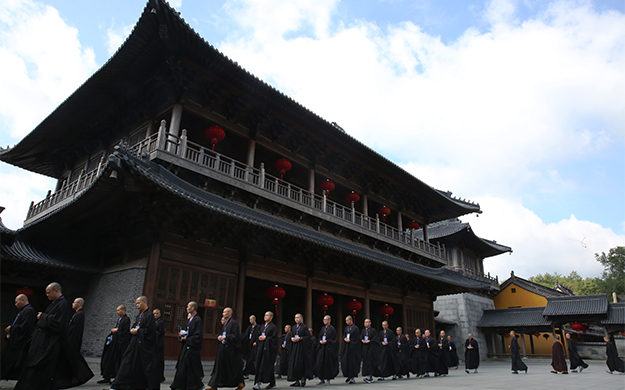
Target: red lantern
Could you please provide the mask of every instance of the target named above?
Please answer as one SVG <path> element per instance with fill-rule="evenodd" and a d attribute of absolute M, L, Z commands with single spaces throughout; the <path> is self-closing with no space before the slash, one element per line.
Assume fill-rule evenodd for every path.
<path fill-rule="evenodd" d="M 351 300 L 353 301 L 348 302 L 347 307 L 347 309 L 351 311 L 353 316 L 354 316 L 358 313 L 356 312 L 362 309 L 362 303 L 358 301 L 355 299 Z"/>
<path fill-rule="evenodd" d="M 547 340 L 549 338 L 549 334 L 548 333 L 544 333 L 546 334 L 543 334 L 543 337 Z"/>
<path fill-rule="evenodd" d="M 511 337 L 510 336 L 510 333 L 506 333 L 505 336 L 507 338 Z"/>
<path fill-rule="evenodd" d="M 411 230 L 415 230 L 419 228 L 420 224 L 415 221 L 414 220 L 410 222 L 406 225 L 407 228 Z"/>
<path fill-rule="evenodd" d="M 273 300 L 273 303 L 275 307 L 276 315 L 278 314 L 278 308 L 279 300 L 285 297 L 286 293 L 284 289 L 276 284 L 276 285 L 267 289 L 266 293 L 267 297 Z"/>
<path fill-rule="evenodd" d="M 358 194 L 353 191 L 352 191 L 346 195 L 345 199 L 352 204 L 353 207 L 354 203 L 359 201 L 360 199 L 360 198 L 359 194 Z"/>
<path fill-rule="evenodd" d="M 333 182 L 328 179 L 326 179 L 326 181 L 321 182 L 320 187 L 325 194 L 328 195 L 330 192 L 331 191 L 335 189 L 335 185 Z"/>
<path fill-rule="evenodd" d="M 25 296 L 30 297 L 33 295 L 33 291 L 29 288 L 27 287 L 23 287 L 16 290 L 16 296 L 22 294 L 27 295 Z"/>
<path fill-rule="evenodd" d="M 384 315 L 385 319 L 388 319 L 391 314 L 393 314 L 394 310 L 392 306 L 390 306 L 387 304 L 383 305 L 385 306 L 381 306 L 379 310 L 380 314 Z"/>
<path fill-rule="evenodd" d="M 385 221 L 387 216 L 391 214 L 391 210 L 387 207 L 386 206 L 382 206 L 380 209 L 379 207 L 378 214 L 382 217 L 383 221 L 384 223 Z"/>
<path fill-rule="evenodd" d="M 290 161 L 286 159 L 282 158 L 282 159 L 277 160 L 274 165 L 275 168 L 280 172 L 281 176 L 281 180 L 283 179 L 283 175 L 292 168 L 292 165 Z"/>
<path fill-rule="evenodd" d="M 534 332 L 534 335 L 537 339 L 540 335 L 540 332 L 536 332 L 535 334 Z"/>
<path fill-rule="evenodd" d="M 329 306 L 331 306 L 334 302 L 334 298 L 326 293 L 323 294 L 325 295 L 320 296 L 317 300 L 317 304 L 322 307 L 325 316 Z"/>
<path fill-rule="evenodd" d="M 221 127 L 217 126 L 212 126 L 208 128 L 207 128 L 205 132 L 205 136 L 210 140 L 213 146 L 212 147 L 213 152 L 217 143 L 225 138 L 225 132 Z"/>
<path fill-rule="evenodd" d="M 571 328 L 577 331 L 578 331 L 582 330 L 583 326 L 581 323 L 573 323 L 572 325 L 571 323 Z"/>

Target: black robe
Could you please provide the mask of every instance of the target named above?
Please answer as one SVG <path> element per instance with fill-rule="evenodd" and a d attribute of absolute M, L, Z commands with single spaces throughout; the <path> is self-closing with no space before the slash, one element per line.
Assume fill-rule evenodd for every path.
<path fill-rule="evenodd" d="M 454 342 L 449 340 L 448 344 L 449 348 L 449 360 L 448 367 L 458 367 L 459 363 L 459 358 L 458 356 L 456 347 Z"/>
<path fill-rule="evenodd" d="M 375 369 L 378 365 L 378 359 L 380 348 L 380 343 L 377 332 L 374 328 L 370 327 L 361 330 L 361 340 L 364 341 L 366 337 L 369 343 L 362 343 L 362 375 L 366 377 L 373 376 L 375 373 Z"/>
<path fill-rule="evenodd" d="M 385 330 L 387 331 L 381 330 L 378 336 L 380 347 L 378 362 L 375 372 L 375 376 L 384 378 L 390 376 L 395 375 L 398 370 L 398 362 L 396 345 L 396 336 L 390 329 Z M 386 339 L 387 345 L 383 345 L 384 339 Z"/>
<path fill-rule="evenodd" d="M 105 342 L 101 360 L 101 374 L 103 378 L 108 379 L 115 378 L 119 368 L 124 353 L 130 341 L 130 320 L 126 314 L 125 314 L 119 318 L 116 324 L 117 333 L 110 333 Z"/>
<path fill-rule="evenodd" d="M 243 380 L 243 363 L 241 353 L 241 336 L 238 322 L 231 317 L 222 327 L 222 336 L 225 331 L 226 339 L 219 342 L 217 354 L 209 383 L 209 387 L 237 387 Z"/>
<path fill-rule="evenodd" d="M 560 372 L 567 372 L 567 365 L 565 360 L 564 351 L 564 347 L 559 341 L 555 341 L 552 347 L 552 360 L 551 364 L 554 370 Z"/>
<path fill-rule="evenodd" d="M 74 313 L 70 319 L 68 331 L 69 335 L 69 339 L 72 346 L 78 351 L 81 349 L 84 329 L 84 313 L 82 309 L 80 309 Z"/>
<path fill-rule="evenodd" d="M 618 352 L 614 344 L 610 341 L 606 343 L 606 352 L 607 358 L 606 363 L 610 372 L 615 371 L 623 373 L 625 372 L 625 366 L 623 360 L 618 357 Z"/>
<path fill-rule="evenodd" d="M 261 335 L 266 336 L 265 340 L 259 340 L 257 353 L 255 383 L 266 383 L 275 384 L 275 378 L 274 367 L 278 351 L 278 342 L 277 327 L 271 321 L 270 323 L 261 325 Z"/>
<path fill-rule="evenodd" d="M 439 362 L 440 350 L 437 344 L 437 342 L 434 338 L 430 336 L 429 338 L 424 338 L 425 345 L 427 352 L 426 366 L 425 371 L 427 373 L 431 372 L 435 372 L 435 373 L 439 371 Z"/>
<path fill-rule="evenodd" d="M 465 342 L 465 369 L 477 369 L 479 366 L 479 345 L 477 341 L 473 338 L 474 339 L 467 339 Z M 468 347 L 471 346 L 471 348 Z"/>
<path fill-rule="evenodd" d="M 31 336 L 35 328 L 36 312 L 30 304 L 23 307 L 17 315 L 9 331 L 7 343 L 2 351 L 1 379 L 10 380 L 17 380 L 24 366 L 24 364 L 27 354 Z"/>
<path fill-rule="evenodd" d="M 153 314 L 148 308 L 142 313 L 137 315 L 135 323 L 133 327 L 137 329 L 137 333 L 131 336 L 130 342 L 122 358 L 115 380 L 111 386 L 112 389 L 126 389 L 130 390 L 141 389 L 160 389 L 160 379 L 156 371 L 157 367 L 156 338 L 155 322 Z"/>
<path fill-rule="evenodd" d="M 439 338 L 436 342 L 437 343 L 436 347 L 440 348 L 439 349 L 438 362 L 438 368 L 437 373 L 441 375 L 448 375 L 448 370 L 450 359 L 450 355 L 449 344 L 447 340 Z M 439 347 L 438 344 L 442 346 Z"/>
<path fill-rule="evenodd" d="M 39 318 L 32 336 L 30 348 L 26 359 L 25 366 L 15 387 L 18 390 L 49 389 L 63 389 L 78 386 L 85 383 L 92 378 L 93 374 L 85 360 L 75 348 L 70 345 L 68 334 L 68 328 L 71 312 L 69 303 L 61 296 L 49 305 Z"/>
<path fill-rule="evenodd" d="M 289 333 L 285 334 L 281 344 L 280 353 L 280 361 L 279 374 L 282 376 L 287 376 L 288 374 L 289 355 L 291 350 L 292 344 L 291 339 L 291 333 L 289 330 Z"/>
<path fill-rule="evenodd" d="M 165 381 L 164 372 L 164 344 L 165 324 L 162 318 L 157 319 L 159 320 L 155 320 L 156 339 L 157 341 L 156 347 L 157 359 L 157 368 L 156 373 L 160 378 L 161 383 Z"/>
<path fill-rule="evenodd" d="M 311 351 L 312 361 L 311 359 L 312 371 L 313 377 L 316 376 L 315 368 L 317 351 L 317 345 L 318 345 L 316 337 L 314 335 L 314 331 L 313 331 L 309 328 L 310 333 L 311 333 L 310 337 Z"/>
<path fill-rule="evenodd" d="M 313 369 L 312 350 L 313 346 L 309 330 L 305 324 L 301 324 L 300 326 L 294 325 L 291 332 L 291 337 L 297 336 L 298 341 L 292 342 L 289 356 L 288 373 L 287 377 L 288 381 L 295 381 L 303 379 L 312 379 L 313 375 Z"/>
<path fill-rule="evenodd" d="M 410 371 L 411 359 L 411 350 L 409 346 L 409 340 L 403 333 L 397 340 L 395 344 L 397 349 L 398 363 L 397 367 L 398 369 L 396 373 L 399 376 L 409 375 Z"/>
<path fill-rule="evenodd" d="M 249 375 L 255 373 L 255 363 L 257 354 L 258 346 L 258 337 L 260 334 L 262 325 L 256 324 L 255 326 L 249 325 L 242 337 L 243 341 L 247 342 L 248 348 L 248 353 L 245 365 L 243 372 L 244 375 Z"/>
<path fill-rule="evenodd" d="M 411 351 L 411 360 L 410 371 L 414 374 L 418 376 L 424 375 L 427 371 L 427 361 L 428 351 L 426 343 L 423 337 L 416 338 L 416 335 L 409 343 L 409 347 Z"/>
<path fill-rule="evenodd" d="M 350 326 L 346 326 L 344 332 L 340 361 L 341 361 L 341 367 L 344 377 L 349 378 L 356 378 L 360 372 L 362 344 L 360 340 L 360 330 L 354 323 Z M 345 341 L 349 334 L 349 342 Z"/>
<path fill-rule="evenodd" d="M 516 336 L 512 338 L 510 345 L 511 351 L 511 359 L 512 363 L 511 368 L 512 371 L 527 371 L 527 366 L 522 360 L 520 354 L 520 350 Z"/>
<path fill-rule="evenodd" d="M 338 375 L 339 369 L 339 360 L 337 334 L 336 330 L 330 323 L 330 325 L 322 327 L 319 333 L 317 344 L 317 352 L 315 368 L 316 376 L 321 380 L 329 380 L 333 379 Z M 325 338 L 327 344 L 319 344 Z"/>
<path fill-rule="evenodd" d="M 204 386 L 202 382 L 204 375 L 201 359 L 201 351 L 203 340 L 203 334 L 202 319 L 196 314 L 188 323 L 186 340 L 181 340 L 182 344 L 180 354 L 176 366 L 176 371 L 173 382 L 170 386 L 172 389 L 191 390 L 203 390 Z"/>
<path fill-rule="evenodd" d="M 580 356 L 577 350 L 576 342 L 569 338 L 568 343 L 568 347 L 570 363 L 570 369 L 573 370 L 578 367 L 582 367 L 584 369 L 588 368 L 588 364 L 585 363 Z"/>

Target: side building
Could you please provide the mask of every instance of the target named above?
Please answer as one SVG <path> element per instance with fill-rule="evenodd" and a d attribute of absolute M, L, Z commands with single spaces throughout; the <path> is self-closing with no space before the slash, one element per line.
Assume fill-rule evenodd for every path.
<path fill-rule="evenodd" d="M 215 340 L 220 330 L 220 313 L 225 306 L 233 306 L 236 319 L 244 326 L 250 313 L 259 316 L 266 310 L 277 310 L 276 323 L 280 327 L 302 311 L 307 324 L 318 330 L 324 311 L 333 316 L 340 334 L 344 317 L 356 308 L 357 323 L 370 316 L 377 328 L 386 316 L 393 326 L 435 328 L 433 301 L 439 296 L 469 292 L 489 296 L 500 290 L 496 279 L 483 274 L 483 267 L 453 268 L 444 240 L 431 240 L 432 229 L 439 222 L 482 211 L 478 205 L 432 188 L 325 120 L 253 76 L 208 44 L 163 0 L 150 0 L 129 37 L 111 59 L 14 147 L 0 150 L 0 161 L 57 179 L 57 185 L 44 199 L 31 205 L 22 228 L 14 231 L 2 226 L 2 322 L 10 322 L 11 310 L 5 310 L 17 289 L 28 286 L 39 309 L 46 303 L 41 291 L 48 281 L 58 280 L 69 298 L 80 295 L 86 299 L 86 320 L 83 353 L 99 355 L 108 331 L 116 319 L 115 306 L 125 304 L 132 309 L 135 296 L 146 295 L 152 308 L 161 308 L 166 327 L 166 357 L 176 358 L 179 348 L 175 332 L 186 324 L 186 302 L 197 300 L 206 340 Z M 215 358 L 217 342 L 206 342 L 201 353 L 205 359 Z"/>

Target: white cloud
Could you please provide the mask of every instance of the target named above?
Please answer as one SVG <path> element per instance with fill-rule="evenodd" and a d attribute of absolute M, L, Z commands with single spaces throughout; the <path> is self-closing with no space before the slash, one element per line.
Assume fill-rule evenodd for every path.
<path fill-rule="evenodd" d="M 9 228 L 15 230 L 21 227 L 25 219 L 31 202 L 33 201 L 36 203 L 42 200 L 48 190 L 54 189 L 55 181 L 47 177 L 3 164 L 0 174 L 0 183 L 10 183 L 10 185 L 0 185 L 0 206 L 8 207 L 0 215 L 3 224 Z"/>
<path fill-rule="evenodd" d="M 107 29 L 107 51 L 109 55 L 113 55 L 125 41 L 132 31 L 134 25 L 130 25 L 118 27 L 117 28 L 113 22 L 113 25 Z"/>
<path fill-rule="evenodd" d="M 178 9 L 182 7 L 182 0 L 167 0 L 170 5 L 174 8 Z"/>
<path fill-rule="evenodd" d="M 512 247 L 513 255 L 499 255 L 485 260 L 485 269 L 503 280 L 507 279 L 511 270 L 517 275 L 525 278 L 547 272 L 552 273 L 556 272 L 567 275 L 574 270 L 584 277 L 600 277 L 603 267 L 594 258 L 595 253 L 606 252 L 611 248 L 625 244 L 625 235 L 620 235 L 596 223 L 579 220 L 573 215 L 556 223 L 545 223 L 535 213 L 516 202 L 494 197 L 482 198 L 481 206 L 484 212 L 480 217 L 468 216 L 461 219 L 465 222 L 469 222 L 479 236 L 489 239 L 496 239 L 500 244 Z"/>
<path fill-rule="evenodd" d="M 445 44 L 409 21 L 383 28 L 366 20 L 330 28 L 326 22 L 317 23 L 314 38 L 287 38 L 284 31 L 297 31 L 299 25 L 280 23 L 261 34 L 255 26 L 252 33 L 226 42 L 219 48 L 244 67 L 329 121 L 336 121 L 352 135 L 387 156 L 391 156 L 409 171 L 429 184 L 479 201 L 485 212 L 475 223 L 477 234 L 513 247 L 515 254 L 487 260 L 487 267 L 504 278 L 512 268 L 527 277 L 537 273 L 558 271 L 566 274 L 575 269 L 583 275 L 596 276 L 602 271 L 592 254 L 625 243 L 625 237 L 592 222 L 577 220 L 573 215 L 556 223 L 547 223 L 523 205 L 524 201 L 545 194 L 557 196 L 574 192 L 580 187 L 579 177 L 562 174 L 561 169 L 571 162 L 604 153 L 613 142 L 625 143 L 625 47 L 625 16 L 617 12 L 598 13 L 587 3 L 556 2 L 536 18 L 522 22 L 515 19 L 514 1 L 493 1 L 485 13 L 492 29 L 484 33 L 469 28 L 456 42 Z M 276 9 L 268 6 L 253 10 L 261 22 L 271 16 Z M 302 24 L 326 20 L 323 16 L 316 15 L 304 21 L 294 18 Z M 324 12 L 331 16 L 334 4 L 327 2 Z M 259 25 L 248 19 L 237 19 L 242 23 Z M 585 238 L 586 250 L 576 241 Z"/>
<path fill-rule="evenodd" d="M 31 130 L 62 101 L 70 95 L 96 68 L 93 50 L 89 48 L 83 48 L 78 40 L 78 31 L 64 22 L 54 8 L 45 6 L 26 0 L 22 1 L 14 0 L 0 7 L 0 61 L 2 68 L 0 75 L 0 116 L 7 125 L 4 130 L 13 138 L 20 139 Z"/>

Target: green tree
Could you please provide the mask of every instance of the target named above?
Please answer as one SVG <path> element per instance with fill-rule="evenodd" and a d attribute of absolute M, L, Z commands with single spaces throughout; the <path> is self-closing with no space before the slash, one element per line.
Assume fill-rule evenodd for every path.
<path fill-rule="evenodd" d="M 601 254 L 595 253 L 595 259 L 603 265 L 604 269 L 601 279 L 601 289 L 608 295 L 608 299 L 611 299 L 611 295 L 614 291 L 618 294 L 625 294 L 625 246 L 618 246 L 610 249 L 607 255 L 603 251 Z"/>
<path fill-rule="evenodd" d="M 602 279 L 596 278 L 582 278 L 574 269 L 569 275 L 565 276 L 557 272 L 541 274 L 528 278 L 532 282 L 551 288 L 555 287 L 557 283 L 572 290 L 575 295 L 589 295 L 605 293 Z"/>

